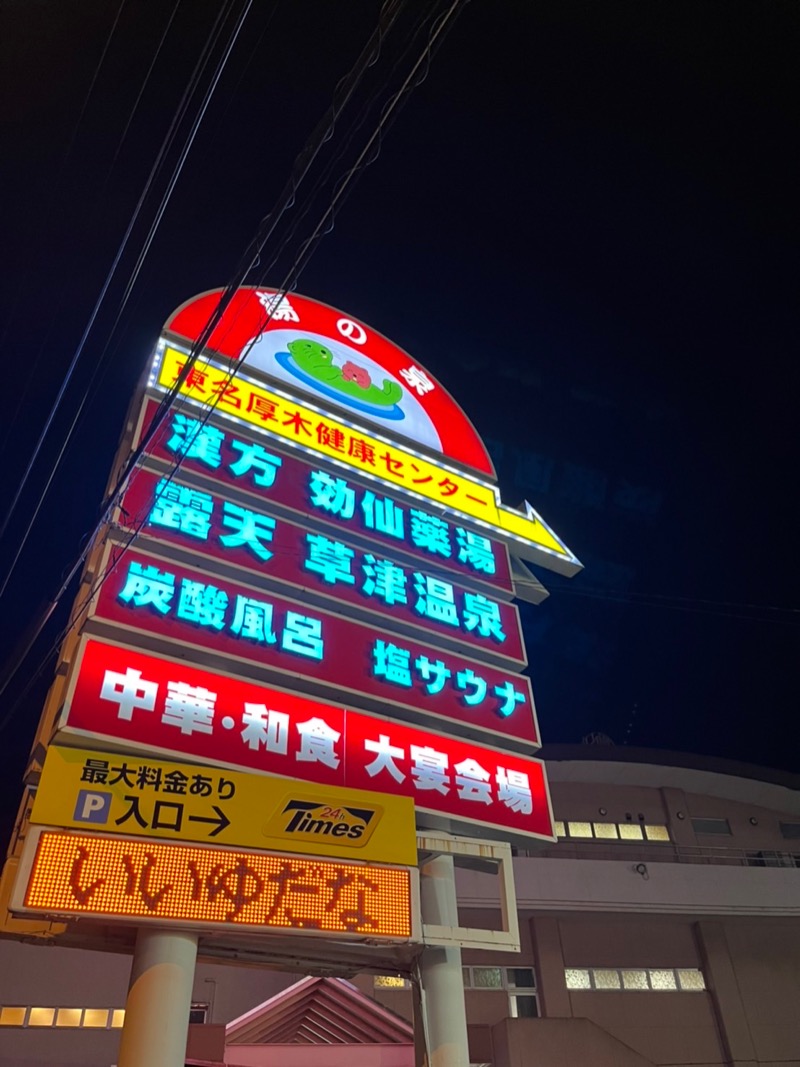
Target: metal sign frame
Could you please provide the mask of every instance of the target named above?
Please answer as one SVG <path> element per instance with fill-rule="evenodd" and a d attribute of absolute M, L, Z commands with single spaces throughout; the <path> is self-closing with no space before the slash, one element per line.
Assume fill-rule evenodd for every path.
<path fill-rule="evenodd" d="M 454 837 L 441 837 L 430 834 L 417 834 L 417 844 L 421 853 L 454 855 L 456 867 L 460 856 L 465 867 L 476 866 L 483 870 L 496 869 L 500 892 L 499 904 L 502 924 L 501 930 L 466 927 L 437 925 L 423 922 L 423 940 L 427 944 L 477 949 L 520 952 L 521 946 L 511 847 L 509 843 Z"/>

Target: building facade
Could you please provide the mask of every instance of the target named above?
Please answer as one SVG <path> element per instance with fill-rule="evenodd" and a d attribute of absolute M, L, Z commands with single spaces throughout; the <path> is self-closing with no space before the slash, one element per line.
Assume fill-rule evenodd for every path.
<path fill-rule="evenodd" d="M 499 1067 L 549 1067 L 569 1063 L 595 1067 L 800 1066 L 800 778 L 748 766 L 607 746 L 545 749 L 560 842 L 549 848 L 515 856 L 515 880 L 522 946 L 520 953 L 464 950 L 464 981 L 472 1063 Z M 130 963 L 129 957 L 8 941 L 0 943 L 0 1066 L 114 1064 Z M 224 1046 L 224 1062 L 238 1064 L 235 1042 L 222 1040 L 220 1030 L 305 976 L 202 961 L 196 974 L 194 1022 L 211 1028 L 192 1032 L 192 1055 L 201 1060 L 205 1032 L 208 1048 Z M 466 869 L 457 872 L 461 924 L 488 927 L 497 926 L 497 881 L 487 872 Z M 413 975 L 363 975 L 349 976 L 356 987 L 402 1019 L 413 1019 Z M 308 1063 L 322 1063 L 310 1044 Z"/>

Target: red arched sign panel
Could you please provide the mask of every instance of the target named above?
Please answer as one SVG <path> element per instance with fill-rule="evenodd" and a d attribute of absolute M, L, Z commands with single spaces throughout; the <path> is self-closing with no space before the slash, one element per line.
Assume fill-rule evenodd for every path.
<path fill-rule="evenodd" d="M 371 327 L 341 311 L 293 292 L 279 299 L 274 290 L 249 287 L 237 290 L 205 349 L 233 360 L 246 359 L 246 372 L 279 381 L 288 392 L 303 393 L 323 406 L 335 406 L 355 423 L 367 425 L 392 438 L 403 437 L 430 451 L 495 480 L 495 470 L 487 451 L 469 419 L 443 386 L 406 352 Z M 190 344 L 195 342 L 216 309 L 222 290 L 218 289 L 199 295 L 178 308 L 166 322 L 164 330 Z"/>

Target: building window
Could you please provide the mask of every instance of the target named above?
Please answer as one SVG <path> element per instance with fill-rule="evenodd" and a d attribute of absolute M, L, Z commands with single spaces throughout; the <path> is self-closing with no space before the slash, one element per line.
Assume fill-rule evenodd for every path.
<path fill-rule="evenodd" d="M 556 837 L 580 840 L 628 841 L 670 842 L 668 826 L 661 824 L 651 824 L 577 821 L 554 821 Z"/>
<path fill-rule="evenodd" d="M 492 990 L 505 991 L 508 996 L 510 1018 L 535 1018 L 539 1017 L 535 974 L 534 969 L 529 967 L 512 967 L 510 968 L 476 966 L 462 968 L 463 978 L 465 988 L 479 990 Z"/>
<path fill-rule="evenodd" d="M 592 824 L 588 822 L 571 821 L 566 824 L 570 838 L 590 838 L 594 836 Z"/>
<path fill-rule="evenodd" d="M 779 822 L 779 826 L 782 837 L 789 840 L 800 840 L 800 822 Z"/>
<path fill-rule="evenodd" d="M 88 1028 L 99 1029 L 120 1028 L 124 1020 L 124 1009 L 65 1007 L 16 1006 L 1 1006 L 0 1011 L 0 1027 L 47 1028 Z"/>
<path fill-rule="evenodd" d="M 731 835 L 731 830 L 727 819 L 719 818 L 692 818 L 691 823 L 695 833 L 710 835 Z"/>
<path fill-rule="evenodd" d="M 377 975 L 373 977 L 373 989 L 405 989 L 410 988 L 410 984 L 409 980 L 397 975 Z"/>
<path fill-rule="evenodd" d="M 688 968 L 675 969 L 669 968 L 631 969 L 605 968 L 569 968 L 564 970 L 567 989 L 578 991 L 665 991 L 700 992 L 705 990 L 704 976 L 699 969 Z"/>
<path fill-rule="evenodd" d="M 27 1009 L 24 1007 L 13 1007 L 9 1006 L 0 1008 L 0 1026 L 23 1026 L 25 1023 L 25 1018 Z"/>
<path fill-rule="evenodd" d="M 75 1028 L 82 1026 L 82 1019 L 83 1009 L 79 1008 L 59 1008 L 57 1011 L 55 1025 L 58 1027 L 66 1027 Z"/>
<path fill-rule="evenodd" d="M 48 1007 L 31 1007 L 29 1011 L 27 1025 L 30 1027 L 52 1027 L 55 1017 L 55 1009 Z"/>
<path fill-rule="evenodd" d="M 644 828 L 646 837 L 648 841 L 664 841 L 668 842 L 670 840 L 669 833 L 667 826 L 658 824 L 654 825 L 645 824 Z"/>
<path fill-rule="evenodd" d="M 623 840 L 631 840 L 640 841 L 644 839 L 643 827 L 637 823 L 625 823 L 619 824 L 620 838 Z"/>
<path fill-rule="evenodd" d="M 90 1009 L 88 1008 L 84 1010 L 83 1027 L 88 1028 L 108 1028 L 108 1009 Z"/>
<path fill-rule="evenodd" d="M 209 1006 L 208 1002 L 191 1001 L 189 1020 L 190 1024 L 205 1024 L 207 1021 Z"/>

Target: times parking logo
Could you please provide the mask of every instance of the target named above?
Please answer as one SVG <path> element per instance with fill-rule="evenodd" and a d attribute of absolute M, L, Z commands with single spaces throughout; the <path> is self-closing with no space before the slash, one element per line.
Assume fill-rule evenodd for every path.
<path fill-rule="evenodd" d="M 292 799 L 283 808 L 283 816 L 289 818 L 284 822 L 283 833 L 293 836 L 331 837 L 339 840 L 342 844 L 361 845 L 370 835 L 370 824 L 376 814 L 376 809 L 347 806 L 332 807 L 318 802 L 310 802 Z"/>

